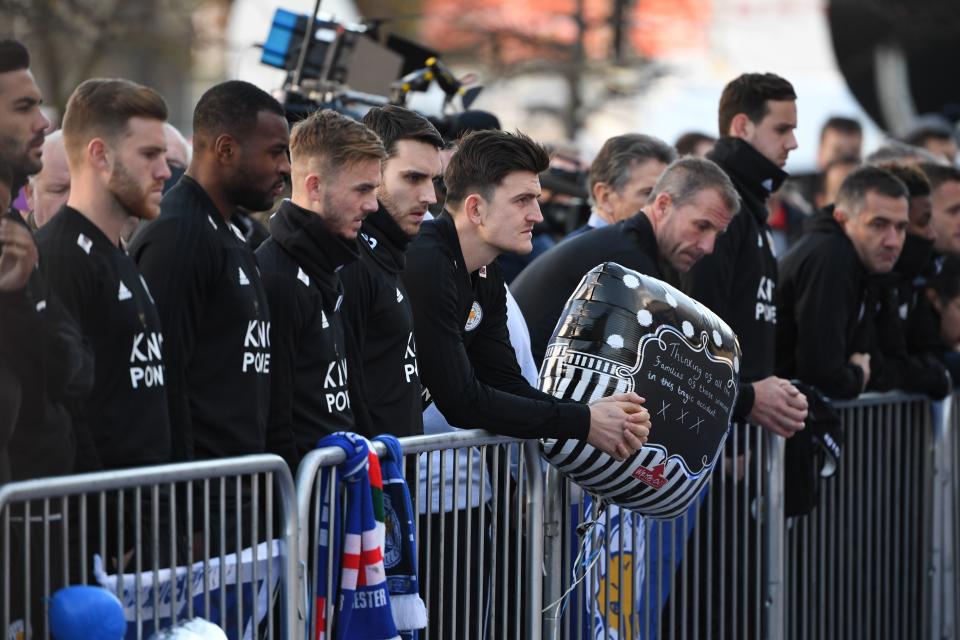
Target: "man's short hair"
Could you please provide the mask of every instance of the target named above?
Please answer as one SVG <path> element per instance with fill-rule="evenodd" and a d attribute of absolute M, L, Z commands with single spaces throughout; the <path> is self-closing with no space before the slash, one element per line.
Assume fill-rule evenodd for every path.
<path fill-rule="evenodd" d="M 0 73 L 4 73 L 28 69 L 30 65 L 30 60 L 28 51 L 24 45 L 17 40 L 9 39 L 2 39 L 0 42 Z"/>
<path fill-rule="evenodd" d="M 716 138 L 707 134 L 693 131 L 682 134 L 676 141 L 674 146 L 678 155 L 682 156 L 694 154 L 698 146 L 705 143 L 712 144 L 716 142 Z"/>
<path fill-rule="evenodd" d="M 215 140 L 219 135 L 227 134 L 240 139 L 253 132 L 257 128 L 259 112 L 265 111 L 285 117 L 285 112 L 279 102 L 268 93 L 248 82 L 236 80 L 231 80 L 214 85 L 203 94 L 195 107 L 193 117 L 193 127 L 196 146 L 202 146 L 204 139 Z"/>
<path fill-rule="evenodd" d="M 128 80 L 95 78 L 84 81 L 74 91 L 67 102 L 62 125 L 65 146 L 68 158 L 72 164 L 80 164 L 86 145 L 92 139 L 98 137 L 113 142 L 127 132 L 129 119 L 136 117 L 166 121 L 168 114 L 167 106 L 161 95 L 153 89 Z"/>
<path fill-rule="evenodd" d="M 861 123 L 857 120 L 852 118 L 840 116 L 831 116 L 823 125 L 820 132 L 820 142 L 823 141 L 828 131 L 833 130 L 845 135 L 858 135 L 862 136 L 863 133 Z"/>
<path fill-rule="evenodd" d="M 836 208 L 843 211 L 852 217 L 858 216 L 865 206 L 867 194 L 873 192 L 886 197 L 895 198 L 902 198 L 909 201 L 909 192 L 907 187 L 901 180 L 891 173 L 876 166 L 868 165 L 859 168 L 850 173 L 840 186 L 836 199 Z"/>
<path fill-rule="evenodd" d="M 836 157 L 829 161 L 823 169 L 816 174 L 814 190 L 815 194 L 826 195 L 827 181 L 829 173 L 835 168 L 843 166 L 848 166 L 857 167 L 863 164 L 858 157 L 851 155 L 845 155 Z"/>
<path fill-rule="evenodd" d="M 684 156 L 674 161 L 668 166 L 655 184 L 647 201 L 648 204 L 653 203 L 661 193 L 669 194 L 674 206 L 681 206 L 693 200 L 702 190 L 714 188 L 733 215 L 740 210 L 741 198 L 727 174 L 716 164 L 710 160 L 694 156 Z"/>
<path fill-rule="evenodd" d="M 944 164 L 946 160 L 938 157 L 925 149 L 900 142 L 891 140 L 865 157 L 865 163 L 874 165 L 887 162 L 908 163 L 921 163 Z"/>
<path fill-rule="evenodd" d="M 914 166 L 896 163 L 883 163 L 876 166 L 892 174 L 902 181 L 907 188 L 910 198 L 928 196 L 931 194 L 931 187 L 930 182 L 923 172 L 918 168 Z"/>
<path fill-rule="evenodd" d="M 591 201 L 594 186 L 598 183 L 605 183 L 620 194 L 629 181 L 632 169 L 638 165 L 650 160 L 655 160 L 669 166 L 676 158 L 676 152 L 666 143 L 652 136 L 641 134 L 626 134 L 609 138 L 603 145 L 590 167 L 588 179 L 589 194 Z"/>
<path fill-rule="evenodd" d="M 728 83 L 722 93 L 719 105 L 719 133 L 722 138 L 728 136 L 731 122 L 737 114 L 743 113 L 755 124 L 759 124 L 769 112 L 768 101 L 784 101 L 797 99 L 794 89 L 789 81 L 773 73 L 745 73 Z"/>
<path fill-rule="evenodd" d="M 472 193 L 478 192 L 486 200 L 490 200 L 496 187 L 512 172 L 523 171 L 538 174 L 549 168 L 549 155 L 543 146 L 520 132 L 512 133 L 495 130 L 471 132 L 461 140 L 458 151 L 453 155 L 445 173 L 444 180 L 447 187 L 447 203 L 455 205 L 461 203 Z"/>
<path fill-rule="evenodd" d="M 395 105 L 387 105 L 370 109 L 361 120 L 363 124 L 379 136 L 390 158 L 398 152 L 396 148 L 398 140 L 411 140 L 428 144 L 438 149 L 442 149 L 445 144 L 443 138 L 432 123 L 423 116 L 411 110 Z"/>
<path fill-rule="evenodd" d="M 952 166 L 935 163 L 921 163 L 920 167 L 930 183 L 931 191 L 938 190 L 945 182 L 960 182 L 960 168 Z"/>
<path fill-rule="evenodd" d="M 296 163 L 301 159 L 317 158 L 321 161 L 325 177 L 330 178 L 337 175 L 342 168 L 360 161 L 372 159 L 382 160 L 387 157 L 383 144 L 376 134 L 364 125 L 331 109 L 324 109 L 314 113 L 294 126 L 290 136 L 290 149 L 292 162 Z"/>

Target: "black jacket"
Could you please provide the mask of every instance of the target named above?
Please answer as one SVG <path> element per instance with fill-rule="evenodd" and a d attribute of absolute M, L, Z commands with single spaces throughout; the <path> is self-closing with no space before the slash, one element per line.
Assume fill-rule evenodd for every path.
<path fill-rule="evenodd" d="M 256 252 L 271 311 L 271 398 L 267 450 L 284 457 L 295 473 L 302 457 L 316 446 L 318 440 L 334 432 L 355 430 L 348 382 L 347 349 L 340 309 L 342 290 L 337 272 L 340 267 L 357 259 L 356 242 L 348 242 L 330 233 L 319 216 L 285 200 L 269 222 L 272 237 L 264 242 Z"/>
<path fill-rule="evenodd" d="M 203 188 L 187 175 L 162 198 L 160 217 L 141 229 L 129 247 L 147 282 L 157 306 L 165 338 L 164 360 L 166 365 L 173 456 L 175 460 L 204 459 L 264 452 L 270 385 L 269 309 L 256 261 L 238 228 L 227 224 Z"/>
<path fill-rule="evenodd" d="M 877 308 L 867 295 L 868 279 L 867 274 L 852 244 L 840 226 L 832 217 L 832 209 L 816 214 L 809 222 L 809 230 L 794 247 L 781 258 L 779 266 L 780 285 L 777 290 L 777 374 L 789 378 L 797 378 L 818 388 L 831 399 L 847 399 L 856 397 L 863 388 L 863 370 L 847 361 L 854 352 L 871 353 L 871 371 L 874 365 L 875 337 L 870 324 Z"/>
<path fill-rule="evenodd" d="M 351 370 L 362 378 L 360 391 L 362 398 L 356 404 L 358 409 L 368 413 L 368 421 L 375 433 L 388 433 L 399 437 L 423 434 L 421 387 L 417 360 L 413 313 L 409 296 L 401 277 L 406 262 L 405 253 L 410 239 L 382 206 L 379 210 L 364 221 L 359 241 L 361 259 L 344 267 L 340 274 L 344 287 L 343 316 L 357 344 L 357 365 Z"/>
<path fill-rule="evenodd" d="M 94 354 L 95 371 L 93 391 L 73 410 L 74 428 L 79 440 L 78 470 L 88 471 L 163 463 L 170 460 L 170 432 L 163 355 L 164 339 L 155 305 L 135 264 L 125 251 L 112 243 L 93 222 L 74 209 L 64 206 L 36 235 L 46 277 L 52 289 L 77 321 Z"/>
<path fill-rule="evenodd" d="M 535 260 L 515 279 L 510 288 L 522 311 L 529 330 L 533 357 L 537 364 L 542 363 L 548 342 L 559 320 L 565 304 L 587 272 L 594 267 L 608 261 L 656 278 L 663 278 L 656 239 L 647 215 L 641 213 L 618 223 L 586 232 L 559 244 Z"/>
<path fill-rule="evenodd" d="M 777 286 L 777 265 L 767 220 L 766 199 L 781 186 L 787 175 L 741 138 L 724 138 L 719 140 L 708 158 L 715 162 L 727 173 L 742 198 L 740 213 L 734 216 L 726 231 L 717 238 L 713 253 L 700 259 L 682 279 L 685 292 L 705 305 L 727 322 L 739 338 L 743 354 L 740 372 L 741 385 L 734 411 L 734 419 L 745 419 L 753 407 L 754 395 L 751 383 L 774 374 L 774 358 L 777 335 L 777 310 L 774 302 Z"/>
<path fill-rule="evenodd" d="M 563 402 L 532 387 L 522 377 L 509 337 L 506 321 L 506 292 L 500 269 L 495 263 L 471 273 L 467 273 L 454 221 L 447 212 L 439 218 L 426 223 L 407 251 L 407 266 L 403 276 L 413 309 L 421 379 L 427 393 L 451 425 L 462 428 L 480 428 L 519 438 L 548 437 L 586 439 L 589 433 L 590 417 L 589 408 L 581 404 Z"/>
<path fill-rule="evenodd" d="M 93 353 L 83 337 L 76 321 L 52 292 L 43 274 L 43 263 L 34 272 L 23 290 L 0 295 L 0 355 L 9 376 L 16 379 L 19 395 L 9 388 L 5 402 L 17 404 L 16 414 L 8 413 L 6 418 L 14 422 L 3 427 L 7 433 L 11 480 L 22 480 L 73 473 L 76 468 L 77 443 L 68 406 L 89 392 L 93 385 Z M 7 216 L 19 224 L 26 225 L 20 214 L 12 211 Z"/>

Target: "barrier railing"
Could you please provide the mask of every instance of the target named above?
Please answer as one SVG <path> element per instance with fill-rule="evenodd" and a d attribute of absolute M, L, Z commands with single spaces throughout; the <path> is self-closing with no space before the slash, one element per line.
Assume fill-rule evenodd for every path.
<path fill-rule="evenodd" d="M 294 625 L 296 538 L 297 532 L 293 482 L 285 462 L 275 455 L 257 455 L 239 458 L 177 464 L 33 480 L 0 486 L 0 616 L 4 637 L 51 637 L 48 622 L 49 598 L 59 587 L 74 584 L 98 584 L 114 591 L 124 607 L 129 637 L 149 637 L 153 631 L 196 616 L 212 620 L 236 637 L 285 638 Z"/>
<path fill-rule="evenodd" d="M 784 441 L 753 426 L 734 427 L 707 490 L 687 513 L 672 521 L 653 521 L 598 505 L 540 461 L 535 444 L 472 430 L 402 439 L 405 475 L 413 502 L 421 590 L 432 620 L 421 638 L 851 638 L 951 638 L 957 634 L 960 495 L 957 397 L 941 404 L 902 394 L 871 394 L 837 405 L 847 437 L 836 475 L 822 481 L 819 503 L 810 516 L 784 519 Z M 331 532 L 320 529 L 320 484 L 345 457 L 340 449 L 319 449 L 304 458 L 294 486 L 282 460 L 270 455 L 46 479 L 0 486 L 0 619 L 6 632 L 16 620 L 35 637 L 48 637 L 46 599 L 60 584 L 97 582 L 115 590 L 127 606 L 131 635 L 145 637 L 162 622 L 226 611 L 219 623 L 237 630 L 259 620 L 260 637 L 299 639 L 332 630 L 334 602 L 316 609 L 319 540 Z M 243 582 L 259 585 L 266 579 L 266 598 L 245 598 L 224 588 Z M 332 482 L 331 504 L 343 506 Z M 332 574 L 324 576 L 328 593 L 334 593 Z"/>
<path fill-rule="evenodd" d="M 430 624 L 420 638 L 540 638 L 540 625 L 543 479 L 535 444 L 476 431 L 402 438 L 405 472 L 416 517 L 415 537 L 419 555 L 420 591 L 430 611 Z M 335 487 L 328 479 L 344 457 L 342 450 L 330 448 L 313 451 L 304 458 L 297 473 L 297 498 L 300 526 L 301 585 L 303 590 L 300 617 L 312 638 L 319 627 L 329 634 L 332 628 L 334 602 L 325 602 L 325 610 L 317 610 L 316 593 L 319 541 L 332 533 L 320 527 L 321 486 Z M 326 575 L 326 593 L 334 593 L 333 575 Z M 379 456 L 385 452 L 382 444 L 374 443 Z M 336 496 L 331 494 L 331 504 L 340 504 Z"/>

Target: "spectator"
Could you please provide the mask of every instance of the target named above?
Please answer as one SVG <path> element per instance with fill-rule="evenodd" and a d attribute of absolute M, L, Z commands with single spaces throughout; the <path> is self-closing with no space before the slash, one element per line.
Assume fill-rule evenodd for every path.
<path fill-rule="evenodd" d="M 36 236 L 50 286 L 74 318 L 94 352 L 95 384 L 89 396 L 73 412 L 74 429 L 78 439 L 78 469 L 89 471 L 162 463 L 170 459 L 170 433 L 162 351 L 165 345 L 155 305 L 132 259 L 120 247 L 120 232 L 129 216 L 146 220 L 158 216 L 162 185 L 170 173 L 164 158 L 165 143 L 163 125 L 168 113 L 165 102 L 154 90 L 128 81 L 94 79 L 82 83 L 71 96 L 64 115 L 63 134 L 72 180 L 69 201 Z"/>
<path fill-rule="evenodd" d="M 917 119 L 904 137 L 904 142 L 910 145 L 924 149 L 938 158 L 942 159 L 951 165 L 955 164 L 958 148 L 953 125 L 944 117 L 938 114 L 925 114 Z"/>
<path fill-rule="evenodd" d="M 889 273 L 899 257 L 909 219 L 908 190 L 900 180 L 882 169 L 867 166 L 850 174 L 841 187 L 834 210 L 823 212 L 813 220 L 808 234 L 783 257 L 780 263 L 781 285 L 777 292 L 778 327 L 777 336 L 777 368 L 780 375 L 795 377 L 817 387 L 831 398 L 843 399 L 853 398 L 866 389 L 871 377 L 871 352 L 876 350 L 876 335 L 870 328 L 876 310 L 867 304 L 867 280 L 869 275 Z"/>
<path fill-rule="evenodd" d="M 942 157 L 933 154 L 926 149 L 891 140 L 868 155 L 865 159 L 866 164 L 879 164 L 887 162 L 896 162 L 902 164 L 913 164 L 926 163 L 942 165 L 947 163 Z"/>
<path fill-rule="evenodd" d="M 43 166 L 40 172 L 30 177 L 25 189 L 26 200 L 31 213 L 27 219 L 33 228 L 38 229 L 47 223 L 67 201 L 70 193 L 71 180 L 62 131 L 56 131 L 47 136 L 43 145 Z"/>
<path fill-rule="evenodd" d="M 377 137 L 364 126 L 332 110 L 322 110 L 296 124 L 291 134 L 292 195 L 270 219 L 271 237 L 256 251 L 271 311 L 271 401 L 267 443 L 269 451 L 283 456 L 294 473 L 302 457 L 324 436 L 340 431 L 355 431 L 354 418 L 357 403 L 351 399 L 350 379 L 355 375 L 348 365 L 349 349 L 340 305 L 345 292 L 337 272 L 358 260 L 357 234 L 365 217 L 376 209 L 375 190 L 380 182 L 380 163 L 386 152 Z"/>
<path fill-rule="evenodd" d="M 717 141 L 715 137 L 699 132 L 687 132 L 678 137 L 674 145 L 677 153 L 680 157 L 691 155 L 698 157 L 706 157 L 708 153 L 712 150 Z"/>
<path fill-rule="evenodd" d="M 646 202 L 656 182 L 668 165 L 676 158 L 676 154 L 671 147 L 657 138 L 641 134 L 627 134 L 608 139 L 590 166 L 589 177 L 589 191 L 594 210 L 585 225 L 571 232 L 567 237 L 572 238 L 593 229 L 616 223 L 631 217 L 638 213 Z"/>
<path fill-rule="evenodd" d="M 366 420 L 375 433 L 389 433 L 399 436 L 423 434 L 423 413 L 411 303 L 401 277 L 405 266 L 407 245 L 417 234 L 430 205 L 436 202 L 434 180 L 441 176 L 440 150 L 444 143 L 434 126 L 425 118 L 406 108 L 391 106 L 372 108 L 362 120 L 382 141 L 387 153 L 377 194 L 378 209 L 363 222 L 360 245 L 361 259 L 345 267 L 341 273 L 345 291 L 343 313 L 357 344 L 357 364 L 351 371 L 360 374 L 361 386 L 356 410 L 368 413 Z"/>
<path fill-rule="evenodd" d="M 907 333 L 910 346 L 914 352 L 935 357 L 948 369 L 953 380 L 960 380 L 960 298 L 960 260 L 951 256 L 944 260 L 941 271 L 928 282 L 924 292 L 925 294 L 911 320 Z"/>
<path fill-rule="evenodd" d="M 860 165 L 860 161 L 855 156 L 839 156 L 830 161 L 817 176 L 816 186 L 814 196 L 815 209 L 820 210 L 835 202 L 840 186 L 849 174 Z"/>
<path fill-rule="evenodd" d="M 265 210 L 284 189 L 289 170 L 288 128 L 282 106 L 268 94 L 246 82 L 230 81 L 213 86 L 202 96 L 194 111 L 194 155 L 185 177 L 162 198 L 160 217 L 142 229 L 132 241 L 131 251 L 144 274 L 157 305 L 165 335 L 166 380 L 169 394 L 173 452 L 175 460 L 205 459 L 264 452 L 270 387 L 270 318 L 268 304 L 254 256 L 237 228 L 228 222 L 236 207 Z"/>
<path fill-rule="evenodd" d="M 719 237 L 713 253 L 696 264 L 683 279 L 686 292 L 714 311 L 729 324 L 740 339 L 743 352 L 740 374 L 741 386 L 734 412 L 734 421 L 749 421 L 787 438 L 802 427 L 806 412 L 806 401 L 794 386 L 773 375 L 777 312 L 774 303 L 777 279 L 776 261 L 772 252 L 765 203 L 770 193 L 776 191 L 788 175 L 782 171 L 789 153 L 798 146 L 793 132 L 797 123 L 795 91 L 789 82 L 773 74 L 744 74 L 729 83 L 721 96 L 719 110 L 720 139 L 709 158 L 721 166 L 731 179 L 741 197 L 741 215 L 736 216 L 725 234 Z"/>
<path fill-rule="evenodd" d="M 930 183 L 931 189 L 931 224 L 933 228 L 934 250 L 939 256 L 960 256 L 960 169 L 945 165 L 924 163 L 920 166 Z"/>
<path fill-rule="evenodd" d="M 739 206 L 739 197 L 729 179 L 713 162 L 689 156 L 673 162 L 657 181 L 648 197 L 646 206 L 634 216 L 562 243 L 533 262 L 514 282 L 511 289 L 527 322 L 534 361 L 540 363 L 568 298 L 588 271 L 599 264 L 610 261 L 660 279 L 666 278 L 660 265 L 668 265 L 679 272 L 685 272 L 701 257 L 712 252 L 718 234 L 724 231 Z"/>
<path fill-rule="evenodd" d="M 563 402 L 531 387 L 522 377 L 507 336 L 505 291 L 498 267 L 492 263 L 501 252 L 530 252 L 532 226 L 542 218 L 536 200 L 540 190 L 537 176 L 549 164 L 545 150 L 524 135 L 485 130 L 466 137 L 448 167 L 445 178 L 448 189 L 447 213 L 426 224 L 408 251 L 408 265 L 403 277 L 413 305 L 421 380 L 445 417 L 456 427 L 486 429 L 518 437 L 540 437 L 548 435 L 585 440 L 619 459 L 638 449 L 647 433 L 648 415 L 635 395 L 612 396 L 589 406 Z"/>
<path fill-rule="evenodd" d="M 859 162 L 862 156 L 862 148 L 863 134 L 862 127 L 858 120 L 852 118 L 839 116 L 832 116 L 824 124 L 821 129 L 816 164 L 817 171 L 825 172 L 830 165 L 841 158 L 851 158 Z"/>
<path fill-rule="evenodd" d="M 186 171 L 190 164 L 192 153 L 192 149 L 189 143 L 180 131 L 172 123 L 164 122 L 164 130 L 167 147 L 166 154 L 166 159 L 172 174 L 176 169 L 182 173 Z"/>

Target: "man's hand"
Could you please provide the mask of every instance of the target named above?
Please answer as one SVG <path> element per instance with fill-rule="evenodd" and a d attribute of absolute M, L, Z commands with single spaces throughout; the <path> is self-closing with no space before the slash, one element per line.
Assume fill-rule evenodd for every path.
<path fill-rule="evenodd" d="M 849 362 L 854 365 L 860 367 L 863 372 L 863 383 L 861 391 L 865 390 L 870 378 L 871 373 L 870 364 L 870 354 L 866 353 L 853 353 L 849 358 Z"/>
<path fill-rule="evenodd" d="M 587 439 L 588 443 L 618 460 L 624 460 L 637 451 L 645 444 L 651 427 L 649 413 L 642 405 L 645 400 L 633 392 L 603 398 L 590 404 L 591 421 L 589 434 Z"/>
<path fill-rule="evenodd" d="M 755 396 L 753 407 L 747 419 L 778 435 L 788 438 L 804 428 L 808 408 L 807 399 L 798 389 L 787 380 L 775 376 L 771 376 L 752 384 Z"/>
<path fill-rule="evenodd" d="M 38 251 L 31 234 L 27 228 L 8 219 L 2 219 L 0 223 L 0 252 L 0 292 L 7 293 L 17 291 L 25 287 L 30 276 L 38 262 Z"/>

